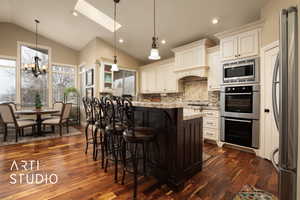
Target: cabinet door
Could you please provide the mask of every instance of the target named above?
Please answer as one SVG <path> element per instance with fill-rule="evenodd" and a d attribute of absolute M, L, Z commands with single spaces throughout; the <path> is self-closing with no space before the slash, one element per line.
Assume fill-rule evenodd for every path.
<path fill-rule="evenodd" d="M 263 94 L 261 95 L 262 101 L 262 109 L 269 109 L 269 112 L 264 112 L 262 113 L 262 117 L 264 121 L 265 122 L 261 123 L 263 133 L 262 137 L 264 137 L 264 141 L 262 149 L 264 149 L 265 158 L 271 160 L 273 151 L 279 147 L 279 135 L 275 122 L 273 114 L 272 97 L 272 77 L 275 65 L 277 54 L 278 56 L 279 48 L 277 47 L 272 49 L 271 49 L 264 53 L 264 66 L 262 66 L 264 69 L 264 73 L 262 74 L 263 78 L 262 87 Z"/>
<path fill-rule="evenodd" d="M 255 31 L 251 31 L 243 33 L 239 35 L 238 36 L 238 58 L 242 58 L 259 55 L 259 45 L 258 34 L 259 34 L 258 30 L 253 30 Z"/>
<path fill-rule="evenodd" d="M 174 71 L 174 64 L 170 64 L 166 66 L 165 65 L 162 75 L 162 79 L 164 80 L 164 84 L 165 88 L 164 88 L 166 92 L 177 92 L 177 77 Z"/>
<path fill-rule="evenodd" d="M 146 77 L 147 84 L 146 82 L 147 86 L 147 92 L 154 93 L 152 92 L 157 92 L 156 74 L 156 68 L 150 68 L 152 69 L 147 69 L 146 75 L 147 79 Z"/>
<path fill-rule="evenodd" d="M 149 89 L 148 90 L 147 79 L 147 71 L 146 69 L 142 69 L 140 75 L 141 75 L 140 80 L 141 78 L 141 93 L 147 93 Z"/>
<path fill-rule="evenodd" d="M 220 56 L 220 52 L 218 51 L 216 52 L 215 52 L 208 54 L 209 71 L 208 80 L 208 90 L 211 91 L 220 90 L 220 86 L 222 73 L 222 68 Z"/>
<path fill-rule="evenodd" d="M 238 54 L 238 40 L 236 36 L 232 37 L 229 37 L 221 40 L 220 44 L 221 46 L 221 56 L 222 60 L 227 60 L 236 59 Z"/>

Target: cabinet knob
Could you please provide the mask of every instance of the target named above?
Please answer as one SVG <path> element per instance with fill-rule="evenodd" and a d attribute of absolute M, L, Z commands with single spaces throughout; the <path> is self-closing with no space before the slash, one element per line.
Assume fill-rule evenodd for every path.
<path fill-rule="evenodd" d="M 264 109 L 265 114 L 266 113 L 269 113 L 271 111 L 268 109 Z"/>

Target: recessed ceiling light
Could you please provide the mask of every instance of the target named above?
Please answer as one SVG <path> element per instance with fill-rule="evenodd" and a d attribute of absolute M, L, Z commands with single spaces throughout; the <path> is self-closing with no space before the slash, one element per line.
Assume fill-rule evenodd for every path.
<path fill-rule="evenodd" d="M 78 15 L 78 14 L 75 10 L 74 12 L 73 10 L 72 15 L 77 17 Z"/>
<path fill-rule="evenodd" d="M 124 41 L 121 37 L 119 40 L 119 43 L 124 43 Z"/>
<path fill-rule="evenodd" d="M 109 30 L 109 31 L 114 32 L 114 19 L 113 19 L 102 12 L 86 1 L 84 0 L 78 0 L 75 6 L 74 10 L 80 13 L 88 18 L 93 21 Z M 116 30 L 118 30 L 121 26 L 117 21 L 116 24 Z"/>
<path fill-rule="evenodd" d="M 212 20 L 212 24 L 218 24 L 219 23 L 219 19 L 217 18 L 215 18 Z"/>
<path fill-rule="evenodd" d="M 162 44 L 166 44 L 166 40 L 162 40 L 161 42 Z"/>

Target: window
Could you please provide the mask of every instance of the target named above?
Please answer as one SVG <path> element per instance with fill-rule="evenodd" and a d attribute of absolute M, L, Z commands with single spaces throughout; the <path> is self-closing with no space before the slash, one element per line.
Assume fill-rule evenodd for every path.
<path fill-rule="evenodd" d="M 16 87 L 15 83 L 16 73 L 16 62 L 15 60 L 5 59 L 1 59 L 0 57 L 0 102 L 15 101 L 16 93 Z"/>
<path fill-rule="evenodd" d="M 26 71 L 22 69 L 21 72 L 21 102 L 22 106 L 26 107 L 30 107 L 34 106 L 35 102 L 35 97 L 38 92 L 40 94 L 43 106 L 48 106 L 48 73 L 45 75 L 41 75 L 36 78 L 30 71 Z M 23 45 L 21 45 L 21 67 L 25 64 L 30 64 L 34 63 L 33 57 L 37 55 L 41 60 L 40 64 L 49 66 L 49 61 L 48 50 L 46 49 L 38 49 Z"/>
<path fill-rule="evenodd" d="M 117 95 L 130 95 L 135 96 L 135 92 L 136 86 L 135 87 L 136 79 L 136 72 L 134 71 L 120 70 L 116 72 L 114 72 L 114 89 Z"/>
<path fill-rule="evenodd" d="M 53 102 L 59 101 L 63 101 L 64 93 L 64 89 L 67 88 L 71 87 L 75 87 L 75 69 L 72 67 L 67 66 L 63 66 L 53 65 L 52 70 L 52 88 L 53 98 Z"/>

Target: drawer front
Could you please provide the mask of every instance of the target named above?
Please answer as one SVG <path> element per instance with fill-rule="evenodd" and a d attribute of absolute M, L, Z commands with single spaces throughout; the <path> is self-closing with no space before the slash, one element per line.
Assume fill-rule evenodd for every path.
<path fill-rule="evenodd" d="M 205 138 L 210 139 L 217 140 L 218 130 L 218 129 L 207 128 L 203 128 L 204 139 Z"/>
<path fill-rule="evenodd" d="M 204 116 L 207 117 L 213 117 L 217 118 L 220 117 L 220 112 L 215 110 L 203 110 Z"/>
<path fill-rule="evenodd" d="M 203 127 L 217 129 L 219 128 L 219 118 L 214 118 L 204 117 L 203 120 Z"/>

